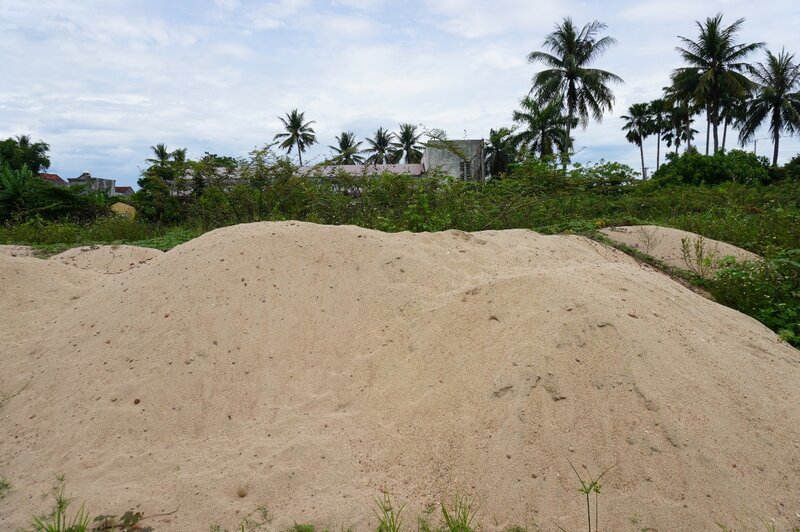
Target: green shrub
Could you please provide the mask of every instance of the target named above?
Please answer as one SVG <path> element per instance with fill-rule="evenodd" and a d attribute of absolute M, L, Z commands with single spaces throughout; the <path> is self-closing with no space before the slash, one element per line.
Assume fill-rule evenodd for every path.
<path fill-rule="evenodd" d="M 729 259 L 723 261 L 710 288 L 713 295 L 721 303 L 736 309 L 755 318 L 776 332 L 786 341 L 800 348 L 800 249 L 793 249 L 781 253 L 763 261 L 742 263 Z"/>
<path fill-rule="evenodd" d="M 796 180 L 800 180 L 800 154 L 798 154 L 785 164 L 783 168 L 786 178 Z"/>
<path fill-rule="evenodd" d="M 672 154 L 667 155 L 668 162 L 663 165 L 653 176 L 654 181 L 661 184 L 684 184 L 711 185 L 731 181 L 748 184 L 769 182 L 769 161 L 764 157 L 759 157 L 754 154 L 738 150 L 732 150 L 726 153 L 722 152 L 709 156 L 702 155 L 692 149 L 677 157 Z"/>

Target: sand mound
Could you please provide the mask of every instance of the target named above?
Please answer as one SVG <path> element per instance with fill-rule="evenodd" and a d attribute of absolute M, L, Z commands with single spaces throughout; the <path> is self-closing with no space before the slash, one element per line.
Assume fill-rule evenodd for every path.
<path fill-rule="evenodd" d="M 197 531 L 217 522 L 230 528 L 258 504 L 265 504 L 275 517 L 273 529 L 309 521 L 333 529 L 375 527 L 370 502 L 385 487 L 402 503 L 409 526 L 427 504 L 466 494 L 480 507 L 479 520 L 492 530 L 515 524 L 548 530 L 584 527 L 584 508 L 569 461 L 596 474 L 610 465 L 601 499 L 601 529 L 614 530 L 649 527 L 661 530 L 710 530 L 718 521 L 739 529 L 759 524 L 755 515 L 776 520 L 779 530 L 797 522 L 800 476 L 800 354 L 754 320 L 705 299 L 621 253 L 581 237 L 545 236 L 523 230 L 479 233 L 387 234 L 351 227 L 331 227 L 287 222 L 244 225 L 217 230 L 173 249 L 148 266 L 117 275 L 65 281 L 80 270 L 52 263 L 53 286 L 31 276 L 27 288 L 40 311 L 21 318 L 7 308 L 15 293 L 2 292 L 0 316 L 15 341 L 4 341 L 0 390 L 25 389 L 6 403 L 0 416 L 0 473 L 11 481 L 13 492 L 0 502 L 0 529 L 12 529 L 48 505 L 40 499 L 56 472 L 65 473 L 70 493 L 96 512 L 121 512 L 134 506 L 146 514 L 178 511 L 149 521 L 158 530 Z M 3 276 L 25 266 L 38 271 L 41 265 L 0 257 Z M 40 292 L 48 289 L 59 296 L 39 301 Z"/>
<path fill-rule="evenodd" d="M 56 260 L 69 265 L 88 270 L 109 274 L 121 273 L 140 266 L 157 257 L 163 255 L 162 251 L 156 249 L 124 245 L 105 245 L 73 248 L 52 257 L 51 260 Z"/>
<path fill-rule="evenodd" d="M 694 257 L 694 244 L 700 236 L 694 233 L 667 227 L 648 225 L 640 225 L 636 226 L 622 226 L 605 228 L 600 231 L 613 240 L 635 248 L 674 267 L 686 270 L 688 268 L 682 252 L 682 239 L 689 238 L 690 250 L 690 257 Z M 751 261 L 760 260 L 759 256 L 736 246 L 717 240 L 703 238 L 707 251 L 718 259 L 728 256 L 732 256 L 741 261 Z"/>

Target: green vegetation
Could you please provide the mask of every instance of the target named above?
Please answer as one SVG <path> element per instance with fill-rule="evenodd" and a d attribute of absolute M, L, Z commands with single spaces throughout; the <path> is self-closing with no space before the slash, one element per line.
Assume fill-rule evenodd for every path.
<path fill-rule="evenodd" d="M 10 482 L 5 478 L 4 477 L 0 477 L 0 500 L 1 500 L 10 492 L 11 486 Z"/>

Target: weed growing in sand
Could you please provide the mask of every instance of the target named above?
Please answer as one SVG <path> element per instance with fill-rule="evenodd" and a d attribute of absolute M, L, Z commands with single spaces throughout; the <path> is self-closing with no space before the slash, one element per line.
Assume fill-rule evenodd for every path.
<path fill-rule="evenodd" d="M 209 532 L 256 532 L 265 531 L 268 524 L 272 522 L 272 517 L 268 509 L 264 506 L 259 506 L 242 519 L 238 526 L 231 531 L 227 528 L 223 528 L 218 524 L 210 525 Z"/>
<path fill-rule="evenodd" d="M 694 274 L 703 279 L 710 279 L 718 264 L 718 251 L 710 247 L 702 236 L 695 238 L 687 237 L 681 238 L 681 249 L 683 260 L 686 265 Z"/>
<path fill-rule="evenodd" d="M 454 505 L 450 513 L 444 504 L 442 504 L 442 512 L 444 521 L 446 528 L 449 532 L 472 532 L 471 526 L 476 512 L 473 508 L 471 502 L 464 497 L 457 496 L 455 500 Z"/>
<path fill-rule="evenodd" d="M 399 532 L 402 527 L 402 519 L 400 515 L 403 509 L 403 506 L 395 510 L 391 502 L 388 491 L 384 491 L 381 498 L 376 498 L 375 503 L 376 507 L 373 510 L 379 521 L 377 529 L 377 532 Z"/>
<path fill-rule="evenodd" d="M 590 495 L 594 492 L 595 506 L 595 516 L 594 518 L 595 530 L 599 530 L 599 502 L 598 497 L 601 491 L 602 486 L 599 482 L 606 473 L 611 470 L 614 466 L 607 468 L 595 479 L 589 475 L 588 480 L 584 480 L 571 462 L 569 462 L 571 467 L 580 481 L 581 487 L 579 491 L 584 494 L 586 499 L 587 513 L 588 531 L 591 532 L 592 528 L 592 520 L 590 502 Z"/>
<path fill-rule="evenodd" d="M 10 490 L 10 486 L 11 486 L 8 480 L 4 477 L 0 477 L 0 500 L 1 500 L 8 494 Z"/>
<path fill-rule="evenodd" d="M 72 517 L 68 517 L 68 510 L 72 501 L 65 496 L 63 478 L 59 478 L 59 485 L 53 488 L 54 506 L 48 515 L 34 517 L 31 523 L 31 527 L 32 532 L 89 532 L 90 517 L 82 504 L 78 510 Z"/>
<path fill-rule="evenodd" d="M 645 254 L 650 255 L 654 249 L 658 246 L 662 239 L 658 234 L 656 229 L 651 227 L 649 228 L 640 224 L 635 230 L 639 241 Z"/>

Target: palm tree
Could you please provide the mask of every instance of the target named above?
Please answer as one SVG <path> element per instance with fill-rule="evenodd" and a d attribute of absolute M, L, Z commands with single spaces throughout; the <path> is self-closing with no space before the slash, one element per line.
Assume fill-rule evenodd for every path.
<path fill-rule="evenodd" d="M 367 158 L 367 163 L 375 165 L 380 164 L 387 164 L 394 159 L 394 150 L 392 142 L 394 134 L 380 127 L 375 133 L 373 138 L 365 139 L 370 146 L 363 151 L 371 155 Z"/>
<path fill-rule="evenodd" d="M 406 164 L 415 164 L 420 163 L 423 155 L 421 150 L 422 146 L 419 144 L 419 140 L 422 136 L 422 133 L 417 133 L 417 126 L 407 123 L 403 123 L 399 125 L 399 132 L 396 136 L 397 140 L 393 145 L 396 149 L 396 161 L 398 162 L 403 158 Z"/>
<path fill-rule="evenodd" d="M 679 71 L 674 71 L 671 75 L 671 83 L 668 87 L 664 87 L 664 98 L 667 104 L 672 110 L 673 125 L 678 129 L 682 129 L 683 133 L 677 134 L 677 141 L 684 140 L 687 144 L 686 150 L 690 150 L 694 131 L 691 126 L 698 111 L 701 103 L 694 98 L 699 80 L 697 69 L 684 69 Z"/>
<path fill-rule="evenodd" d="M 275 135 L 273 140 L 283 139 L 279 147 L 286 150 L 288 155 L 296 146 L 300 166 L 302 166 L 302 153 L 310 146 L 317 142 L 314 130 L 311 127 L 314 121 L 305 122 L 304 113 L 295 109 L 286 114 L 286 118 L 278 117 L 284 125 L 285 132 L 281 133 Z"/>
<path fill-rule="evenodd" d="M 742 145 L 752 139 L 756 131 L 765 121 L 769 121 L 769 130 L 773 140 L 773 166 L 777 165 L 781 132 L 786 131 L 792 134 L 800 132 L 800 65 L 794 62 L 794 55 L 782 51 L 776 56 L 767 50 L 767 63 L 759 63 L 749 68 L 756 85 L 754 97 L 750 100 L 746 117 L 742 124 L 739 137 Z"/>
<path fill-rule="evenodd" d="M 669 109 L 666 102 L 662 97 L 649 102 L 648 111 L 650 118 L 652 127 L 650 132 L 657 136 L 657 145 L 656 172 L 660 167 L 660 146 L 664 133 L 671 128 L 668 113 Z"/>
<path fill-rule="evenodd" d="M 604 112 L 613 108 L 614 96 L 608 84 L 624 82 L 621 78 L 610 72 L 589 67 L 603 52 L 617 42 L 609 36 L 598 38 L 600 32 L 606 28 L 605 24 L 595 21 L 585 25 L 579 31 L 570 18 L 566 18 L 545 39 L 543 46 L 552 53 L 534 51 L 528 55 L 528 62 L 541 62 L 548 68 L 536 74 L 533 78 L 533 86 L 531 91 L 536 93 L 539 103 L 559 102 L 566 108 L 565 139 L 562 160 L 565 170 L 572 142 L 570 137 L 573 119 L 578 119 L 585 129 L 590 117 L 600 122 Z"/>
<path fill-rule="evenodd" d="M 165 144 L 161 143 L 150 147 L 154 154 L 154 158 L 146 159 L 146 161 L 152 164 L 156 165 L 160 167 L 166 167 L 169 163 L 170 158 L 172 154 L 170 153 Z"/>
<path fill-rule="evenodd" d="M 489 175 L 493 178 L 498 178 L 503 174 L 507 174 L 515 156 L 514 138 L 512 134 L 514 130 L 504 127 L 497 130 L 491 128 L 488 142 L 485 148 L 485 154 L 486 158 L 485 165 Z"/>
<path fill-rule="evenodd" d="M 566 118 L 563 114 L 560 102 L 551 102 L 543 106 L 538 103 L 529 96 L 525 96 L 520 102 L 521 110 L 513 111 L 513 120 L 525 128 L 514 137 L 515 144 L 524 146 L 533 152 L 538 152 L 542 160 L 555 154 L 554 147 L 562 153 L 566 150 L 565 133 Z"/>
<path fill-rule="evenodd" d="M 338 145 L 336 146 L 329 146 L 336 154 L 334 161 L 338 164 L 350 165 L 359 164 L 363 164 L 364 158 L 358 154 L 362 153 L 360 149 L 361 142 L 356 142 L 354 132 L 343 132 L 340 136 L 335 137 Z"/>
<path fill-rule="evenodd" d="M 721 114 L 722 103 L 725 96 L 740 97 L 746 94 L 750 82 L 742 73 L 748 68 L 744 60 L 747 55 L 762 47 L 764 43 L 735 44 L 735 37 L 744 22 L 742 17 L 726 28 L 722 24 L 723 13 L 718 13 L 715 17 L 707 18 L 705 23 L 696 22 L 700 32 L 697 42 L 679 35 L 684 47 L 676 47 L 683 60 L 690 66 L 677 69 L 676 74 L 684 71 L 695 72 L 698 76 L 698 82 L 695 91 L 695 99 L 704 101 L 707 108 L 707 118 L 713 133 L 713 144 L 715 154 L 719 148 L 718 128 Z"/>
<path fill-rule="evenodd" d="M 650 117 L 649 106 L 645 103 L 637 103 L 630 106 L 629 111 L 629 115 L 624 115 L 620 117 L 626 121 L 622 129 L 626 132 L 626 140 L 638 146 L 640 151 L 642 170 L 642 178 L 647 180 L 643 151 L 643 142 L 649 134 L 652 128 L 652 123 Z"/>

